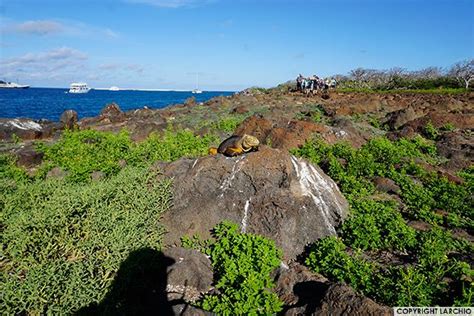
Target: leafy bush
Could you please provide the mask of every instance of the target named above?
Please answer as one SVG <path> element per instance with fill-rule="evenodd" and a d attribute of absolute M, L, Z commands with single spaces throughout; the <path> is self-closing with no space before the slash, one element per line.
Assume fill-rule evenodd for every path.
<path fill-rule="evenodd" d="M 144 141 L 133 146 L 132 149 L 126 157 L 127 161 L 134 165 L 148 165 L 156 161 L 173 161 L 183 157 L 193 157 L 206 155 L 210 144 L 216 142 L 216 137 L 211 135 L 199 136 L 194 135 L 190 130 L 183 130 L 175 132 L 169 129 L 164 132 L 162 136 L 156 134 L 152 134 Z"/>
<path fill-rule="evenodd" d="M 82 182 L 90 180 L 90 174 L 94 171 L 102 171 L 108 176 L 115 174 L 120 170 L 120 160 L 125 160 L 129 165 L 138 166 L 147 166 L 157 160 L 172 161 L 184 156 L 200 156 L 206 154 L 209 146 L 216 139 L 211 136 L 195 136 L 192 132 L 185 130 L 175 132 L 168 128 L 162 135 L 152 134 L 143 142 L 136 144 L 130 140 L 129 134 L 125 131 L 116 134 L 91 130 L 77 131 L 65 131 L 59 141 L 50 146 L 41 145 L 38 149 L 44 152 L 44 163 L 39 173 L 39 177 L 43 177 L 52 167 L 60 167 L 68 172 L 68 180 L 72 182 Z"/>
<path fill-rule="evenodd" d="M 353 257 L 346 252 L 346 247 L 342 240 L 336 237 L 327 237 L 320 240 L 311 247 L 309 255 L 305 260 L 305 264 L 313 271 L 324 274 L 332 279 L 350 284 L 353 288 L 362 292 L 367 295 L 374 293 L 376 289 L 373 276 L 377 266 L 363 259 L 356 253 Z"/>
<path fill-rule="evenodd" d="M 26 174 L 25 170 L 21 168 L 16 165 L 16 160 L 13 156 L 6 154 L 0 154 L 0 181 L 10 179 L 17 181 L 25 181 L 28 179 L 28 175 Z"/>
<path fill-rule="evenodd" d="M 436 174 L 426 171 L 414 162 L 415 157 L 429 163 L 436 162 L 436 149 L 433 143 L 421 137 L 403 139 L 393 142 L 385 138 L 372 139 L 359 149 L 355 149 L 346 144 L 329 145 L 318 139 L 308 142 L 302 148 L 292 151 L 298 155 L 303 156 L 320 165 L 338 184 L 350 204 L 351 214 L 340 229 L 342 240 L 333 237 L 322 239 L 313 245 L 305 262 L 312 270 L 322 273 L 332 279 L 345 282 L 360 291 L 386 304 L 394 306 L 466 305 L 472 304 L 473 285 L 472 280 L 472 270 L 469 265 L 450 256 L 453 251 L 466 256 L 473 252 L 472 243 L 465 240 L 456 240 L 448 233 L 436 226 L 441 225 L 473 229 L 472 209 L 474 209 L 472 195 L 474 186 L 473 167 L 459 174 L 466 180 L 464 184 L 456 184 Z M 374 176 L 386 177 L 395 181 L 400 188 L 403 208 L 392 202 L 376 200 L 371 195 L 377 192 L 371 180 Z M 385 267 L 363 258 L 361 250 L 370 250 L 373 256 L 379 250 L 401 251 L 409 254 L 413 261 L 410 265 Z M 406 224 L 403 214 L 410 218 L 428 221 L 435 227 L 427 232 L 417 232 Z M 447 211 L 448 216 L 444 217 L 437 213 L 439 209 Z M 350 252 L 346 246 L 353 247 Z"/>
<path fill-rule="evenodd" d="M 437 140 L 440 135 L 440 134 L 439 130 L 435 127 L 434 126 L 430 120 L 424 127 L 423 131 L 427 138 L 431 139 L 432 140 Z"/>
<path fill-rule="evenodd" d="M 222 131 L 228 133 L 233 133 L 234 131 L 237 127 L 243 121 L 244 117 L 228 116 L 229 117 L 224 117 L 219 120 L 218 121 L 211 124 L 211 127 L 217 130 Z"/>
<path fill-rule="evenodd" d="M 269 291 L 274 285 L 270 273 L 280 265 L 281 251 L 275 245 L 273 241 L 258 235 L 238 233 L 238 224 L 225 221 L 215 227 L 213 231 L 214 242 L 204 242 L 195 237 L 182 239 L 185 246 L 201 250 L 210 255 L 215 274 L 214 279 L 215 287 L 218 293 L 205 296 L 200 304 L 203 309 L 222 315 L 232 315 L 236 314 L 249 315 L 267 315 L 279 312 L 282 308 L 282 303 L 276 294 Z"/>
<path fill-rule="evenodd" d="M 74 182 L 86 181 L 90 179 L 90 173 L 94 171 L 102 171 L 107 175 L 116 174 L 120 168 L 118 162 L 121 159 L 125 159 L 132 147 L 131 141 L 127 132 L 123 131 L 118 134 L 114 134 L 109 132 L 101 132 L 92 130 L 76 131 L 72 131 L 66 130 L 59 141 L 50 146 L 39 146 L 39 150 L 44 152 L 44 163 L 42 173 L 43 174 L 52 168 L 58 166 L 69 172 L 68 178 Z"/>
<path fill-rule="evenodd" d="M 6 183 L 0 181 L 3 210 L 0 223 L 2 230 L 1 240 L 3 252 L 2 259 L 2 281 L 0 287 L 2 294 L 0 309 L 7 314 L 71 314 L 76 310 L 93 302 L 98 302 L 104 298 L 121 263 L 131 251 L 144 247 L 159 249 L 161 232 L 158 225 L 160 214 L 170 206 L 170 182 L 156 182 L 156 175 L 147 170 L 127 167 L 116 176 L 104 181 L 94 182 L 87 185 L 70 183 L 56 179 L 29 183 L 19 183 L 13 188 L 5 188 Z"/>
<path fill-rule="evenodd" d="M 366 250 L 371 249 L 396 249 L 401 250 L 408 249 L 414 246 L 416 242 L 416 235 L 414 230 L 407 225 L 393 202 L 381 202 L 365 199 L 352 202 L 352 209 L 351 217 L 343 224 L 342 233 L 345 242 L 352 247 Z"/>

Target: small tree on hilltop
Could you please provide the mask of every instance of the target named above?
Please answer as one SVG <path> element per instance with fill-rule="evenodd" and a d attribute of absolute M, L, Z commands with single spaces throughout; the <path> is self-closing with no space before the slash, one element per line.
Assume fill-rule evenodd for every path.
<path fill-rule="evenodd" d="M 466 91 L 469 87 L 469 85 L 470 81 L 474 79 L 474 59 L 469 59 L 471 60 L 467 60 L 459 62 L 453 65 L 449 73 L 449 74 L 457 79 L 460 83 L 464 83 L 465 85 Z"/>

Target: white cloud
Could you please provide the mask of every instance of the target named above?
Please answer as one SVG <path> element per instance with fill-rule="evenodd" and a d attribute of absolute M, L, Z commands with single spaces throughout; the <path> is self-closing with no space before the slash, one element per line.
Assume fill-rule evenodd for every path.
<path fill-rule="evenodd" d="M 19 22 L 4 18 L 1 24 L 0 31 L 6 34 L 16 34 L 36 36 L 43 36 L 62 35 L 76 37 L 95 37 L 115 39 L 119 37 L 119 34 L 109 28 L 100 27 L 91 25 L 76 21 L 70 20 L 53 19 L 45 20 L 34 20 Z"/>
<path fill-rule="evenodd" d="M 125 2 L 132 3 L 152 5 L 153 6 L 167 8 L 193 7 L 204 5 L 208 4 L 215 1 L 209 0 L 124 0 Z"/>
<path fill-rule="evenodd" d="M 45 52 L 35 53 L 28 53 L 22 56 L 7 59 L 0 61 L 0 72 L 7 78 L 15 78 L 20 77 L 23 79 L 32 79 L 36 78 L 53 79 L 67 77 L 67 74 L 73 73 L 85 68 L 85 63 L 88 59 L 87 54 L 75 49 L 67 47 L 62 47 Z"/>
<path fill-rule="evenodd" d="M 103 64 L 99 64 L 98 69 L 105 71 L 113 72 L 124 71 L 128 73 L 133 73 L 140 74 L 144 73 L 145 68 L 141 65 L 137 64 L 125 63 L 107 63 Z"/>
<path fill-rule="evenodd" d="M 37 20 L 35 21 L 28 21 L 14 25 L 12 27 L 14 32 L 36 35 L 45 35 L 63 32 L 64 31 L 64 27 L 62 24 L 55 21 L 45 20 Z"/>
<path fill-rule="evenodd" d="M 103 34 L 110 38 L 119 38 L 119 34 L 116 32 L 115 32 L 108 28 L 107 28 L 103 30 Z"/>

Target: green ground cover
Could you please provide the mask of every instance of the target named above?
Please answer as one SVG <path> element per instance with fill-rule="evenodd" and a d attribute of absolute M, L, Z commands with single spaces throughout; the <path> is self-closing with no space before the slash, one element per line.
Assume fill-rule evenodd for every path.
<path fill-rule="evenodd" d="M 472 167 L 460 174 L 465 180 L 462 185 L 453 183 L 435 173 L 427 172 L 415 162 L 420 160 L 434 165 L 439 161 L 433 142 L 416 136 L 412 140 L 402 139 L 393 142 L 385 138 L 374 138 L 358 150 L 345 143 L 328 145 L 321 140 L 310 141 L 293 153 L 320 165 L 337 183 L 350 204 L 350 215 L 339 230 L 341 238 L 329 237 L 314 244 L 305 262 L 313 270 L 339 281 L 343 281 L 365 294 L 387 305 L 396 306 L 471 305 L 474 288 L 472 281 L 474 274 L 469 257 L 474 249 L 472 244 L 466 240 L 455 238 L 449 230 L 459 228 L 472 232 L 474 226 L 472 193 L 473 195 Z M 400 188 L 398 195 L 402 201 L 377 191 L 372 180 L 376 176 L 392 179 Z M 383 251 L 393 253 L 405 258 L 406 262 L 398 264 L 381 263 L 369 258 L 377 258 Z M 429 231 L 418 231 L 407 225 L 407 220 L 422 220 L 432 225 Z M 449 215 L 440 215 L 440 209 Z"/>

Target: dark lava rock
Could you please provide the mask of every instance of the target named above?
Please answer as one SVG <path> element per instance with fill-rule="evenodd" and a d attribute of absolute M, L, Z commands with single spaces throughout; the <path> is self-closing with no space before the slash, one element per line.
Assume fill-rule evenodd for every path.
<path fill-rule="evenodd" d="M 278 270 L 275 279 L 276 286 L 274 291 L 278 296 L 280 300 L 284 303 L 284 315 L 304 315 L 308 311 L 312 310 L 314 311 L 318 302 L 318 296 L 320 301 L 329 287 L 328 280 L 321 275 L 312 273 L 307 267 L 297 263 L 293 263 L 288 267 L 281 266 Z"/>
<path fill-rule="evenodd" d="M 242 135 L 246 134 L 251 135 L 257 138 L 261 142 L 259 143 L 264 143 L 267 137 L 273 129 L 273 124 L 271 121 L 264 118 L 260 115 L 253 115 L 242 122 L 237 128 L 234 133 L 236 135 Z"/>
<path fill-rule="evenodd" d="M 125 120 L 125 113 L 121 111 L 120 107 L 115 103 L 111 103 L 111 104 L 106 105 L 102 110 L 99 116 L 100 120 L 104 120 L 109 121 L 113 123 L 118 122 Z"/>
<path fill-rule="evenodd" d="M 167 284 L 166 289 L 169 301 L 181 299 L 187 302 L 194 302 L 200 298 L 202 294 L 210 292 L 213 280 L 213 272 L 210 260 L 203 254 L 197 250 L 174 247 L 163 251 L 164 255 L 174 260 L 173 264 L 167 267 Z"/>
<path fill-rule="evenodd" d="M 184 101 L 184 105 L 187 106 L 194 106 L 198 103 L 196 103 L 196 98 L 194 97 L 190 97 L 188 98 Z"/>
<path fill-rule="evenodd" d="M 400 193 L 400 187 L 392 180 L 388 178 L 380 177 L 375 177 L 373 180 L 377 190 L 384 192 L 393 194 L 397 194 Z"/>
<path fill-rule="evenodd" d="M 53 178 L 64 179 L 67 175 L 67 171 L 64 171 L 62 168 L 58 167 L 54 167 L 47 173 L 46 178 Z"/>
<path fill-rule="evenodd" d="M 362 295 L 356 293 L 353 289 L 346 285 L 338 283 L 331 285 L 320 302 L 318 302 L 319 307 L 316 308 L 314 312 L 310 310 L 305 314 L 320 315 L 344 315 L 351 316 L 355 315 L 366 316 L 377 316 L 392 315 L 392 309 L 388 307 L 377 304 L 372 300 Z"/>
<path fill-rule="evenodd" d="M 240 114 L 244 114 L 249 112 L 248 108 L 244 106 L 238 106 L 234 108 L 233 108 L 231 112 L 231 113 Z"/>
<path fill-rule="evenodd" d="M 308 140 L 312 138 L 317 134 L 325 133 L 329 131 L 327 127 L 321 124 L 305 121 L 290 121 L 285 127 L 281 127 L 272 129 L 269 138 L 273 147 L 276 148 L 288 149 L 297 148 L 303 145 Z"/>
<path fill-rule="evenodd" d="M 120 108 L 116 103 L 109 103 L 111 104 L 107 104 L 101 111 L 100 115 L 103 116 L 114 116 L 119 115 L 123 113 Z"/>
<path fill-rule="evenodd" d="M 305 245 L 325 236 L 337 234 L 335 229 L 347 215 L 348 205 L 336 185 L 319 167 L 290 155 L 287 151 L 269 148 L 263 145 L 260 151 L 233 158 L 227 158 L 221 155 L 209 156 L 197 159 L 183 159 L 170 163 L 159 163 L 155 166 L 162 170 L 164 175 L 173 179 L 174 206 L 164 214 L 162 222 L 169 232 L 164 237 L 165 244 L 177 244 L 182 236 L 197 234 L 205 238 L 210 237 L 210 230 L 217 224 L 226 219 L 239 223 L 242 231 L 259 234 L 275 240 L 276 244 L 283 249 L 285 259 L 294 258 L 303 251 Z"/>
<path fill-rule="evenodd" d="M 389 113 L 387 118 L 387 122 L 390 128 L 394 130 L 398 129 L 405 124 L 418 118 L 424 116 L 424 112 L 422 111 L 416 111 L 413 107 L 409 106 L 410 107 L 400 110 Z"/>
<path fill-rule="evenodd" d="M 430 224 L 423 221 L 418 221 L 414 220 L 408 222 L 407 225 L 418 231 L 428 231 L 432 229 L 432 227 Z"/>
<path fill-rule="evenodd" d="M 35 166 L 41 164 L 44 154 L 35 150 L 34 146 L 30 145 L 27 145 L 15 151 L 14 153 L 17 158 L 17 164 L 19 165 L 27 168 Z"/>
<path fill-rule="evenodd" d="M 305 267 L 297 263 L 293 263 L 288 267 L 280 267 L 275 278 L 276 284 L 274 291 L 284 303 L 284 307 L 281 314 L 287 316 L 310 315 L 372 315 L 376 316 L 381 315 L 391 315 L 391 309 L 387 307 L 379 305 L 370 299 L 362 295 L 358 294 L 351 288 L 344 284 L 335 284 L 330 282 L 322 276 L 311 272 Z"/>
<path fill-rule="evenodd" d="M 436 144 L 439 155 L 446 157 L 451 160 L 444 166 L 453 171 L 457 171 L 460 169 L 466 168 L 472 164 L 474 160 L 474 137 L 469 134 L 458 132 L 445 133 Z"/>
<path fill-rule="evenodd" d="M 44 134 L 44 127 L 40 124 L 35 121 L 28 119 L 0 119 L 0 140 L 12 140 L 15 136 L 23 140 L 30 140 L 42 138 Z"/>
<path fill-rule="evenodd" d="M 77 125 L 78 119 L 78 115 L 76 111 L 72 110 L 67 110 L 63 112 L 60 117 L 60 121 L 65 129 L 70 129 L 70 130 L 74 129 Z"/>

